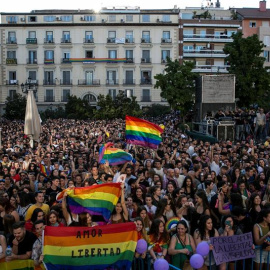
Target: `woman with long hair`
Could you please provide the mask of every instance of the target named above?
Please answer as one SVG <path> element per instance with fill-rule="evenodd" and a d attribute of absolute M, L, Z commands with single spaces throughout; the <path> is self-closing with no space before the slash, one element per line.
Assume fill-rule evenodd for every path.
<path fill-rule="evenodd" d="M 138 217 L 134 219 L 134 223 L 136 224 L 136 229 L 138 233 L 138 240 L 143 239 L 147 242 L 148 242 L 148 237 L 144 226 L 144 222 L 143 222 L 142 218 Z M 147 251 L 146 251 L 142 254 L 140 254 L 135 251 L 135 258 L 137 258 L 141 257 L 143 260 L 146 256 Z"/>
<path fill-rule="evenodd" d="M 142 187 L 137 187 L 135 191 L 135 193 L 133 197 L 133 201 L 140 201 L 143 206 L 145 203 L 145 193 Z"/>
<path fill-rule="evenodd" d="M 42 209 L 40 208 L 36 208 L 33 212 L 31 217 L 30 219 L 26 221 L 25 226 L 26 230 L 30 231 L 31 232 L 35 233 L 35 227 L 34 225 L 37 220 L 45 220 L 45 215 Z"/>
<path fill-rule="evenodd" d="M 88 227 L 93 227 L 98 225 L 98 223 L 92 221 L 92 215 L 91 217 L 90 213 L 84 212 L 79 214 L 79 226 Z"/>
<path fill-rule="evenodd" d="M 184 191 L 184 194 L 189 198 L 187 199 L 191 198 L 194 199 L 194 196 L 196 191 L 193 185 L 193 181 L 191 175 L 190 177 L 189 175 L 185 177 L 182 187 Z"/>
<path fill-rule="evenodd" d="M 8 244 L 9 242 L 9 238 L 13 236 L 13 227 L 12 227 L 15 222 L 16 222 L 14 216 L 9 214 L 8 214 L 4 216 L 3 220 L 4 234 L 6 238 L 7 242 Z"/>
<path fill-rule="evenodd" d="M 47 221 L 48 226 L 59 227 L 64 227 L 64 224 L 60 222 L 59 215 L 57 211 L 53 210 L 51 210 L 48 216 L 48 223 Z"/>
<path fill-rule="evenodd" d="M 208 242 L 210 245 L 210 238 L 213 237 L 217 237 L 219 236 L 218 231 L 214 228 L 212 219 L 209 215 L 205 215 L 201 217 L 198 228 L 195 230 L 194 235 L 194 240 L 197 247 L 200 242 L 204 241 Z M 206 256 L 205 261 L 205 265 L 209 267 L 210 265 L 210 255 L 211 257 L 211 269 L 214 270 L 216 269 L 215 261 L 212 253 L 210 253 Z M 211 244 L 210 246 L 210 250 L 213 250 L 213 246 Z"/>
<path fill-rule="evenodd" d="M 161 198 L 161 186 L 154 186 L 150 188 L 149 191 L 152 195 L 153 200 L 152 203 L 153 205 L 157 207 L 159 202 Z"/>
<path fill-rule="evenodd" d="M 149 233 L 149 247 L 148 249 L 151 256 L 154 261 L 159 258 L 164 258 L 167 254 L 169 236 L 166 230 L 165 229 L 165 224 L 162 220 L 158 219 L 155 219 L 152 223 Z"/>
<path fill-rule="evenodd" d="M 168 251 L 169 254 L 172 255 L 172 265 L 173 265 L 181 269 L 183 269 L 184 264 L 187 259 L 191 256 L 191 254 L 195 252 L 195 243 L 193 237 L 189 234 L 188 233 L 188 227 L 186 222 L 182 220 L 178 222 L 176 229 L 176 234 L 173 235 L 171 239 Z"/>
<path fill-rule="evenodd" d="M 167 204 L 168 206 L 168 200 L 166 199 L 161 199 L 158 204 L 157 209 L 155 214 L 154 219 L 159 219 L 165 224 L 167 221 L 168 220 L 166 214 L 168 209 Z"/>
<path fill-rule="evenodd" d="M 144 228 L 147 231 L 145 232 L 149 232 L 151 225 L 152 222 L 151 221 L 148 215 L 147 209 L 143 206 L 140 206 L 137 211 L 137 217 L 140 217 L 141 218 L 143 222 Z"/>
<path fill-rule="evenodd" d="M 6 214 L 10 214 L 14 216 L 16 222 L 18 222 L 20 220 L 18 212 L 17 212 L 13 206 L 12 207 L 8 199 L 2 198 L 0 198 L 0 223 L 1 223 L 1 219 L 3 219 L 3 218 Z M 1 228 L 1 225 L 0 226 Z M 1 229 L 0 230 L 1 232 Z"/>
<path fill-rule="evenodd" d="M 260 197 L 257 193 L 253 193 L 250 197 L 249 203 L 249 207 L 248 212 L 249 210 L 249 216 L 251 217 L 253 224 L 255 224 L 259 215 L 260 211 L 261 213 L 262 206 L 261 202 L 262 202 Z"/>
<path fill-rule="evenodd" d="M 268 203 L 270 203 L 270 178 L 267 183 L 265 193 L 263 197 L 263 204 Z"/>
<path fill-rule="evenodd" d="M 208 200 L 204 191 L 205 190 L 200 190 L 196 192 L 195 197 L 196 202 L 195 207 L 195 208 L 197 212 L 200 216 L 203 215 L 210 215 L 210 208 Z"/>

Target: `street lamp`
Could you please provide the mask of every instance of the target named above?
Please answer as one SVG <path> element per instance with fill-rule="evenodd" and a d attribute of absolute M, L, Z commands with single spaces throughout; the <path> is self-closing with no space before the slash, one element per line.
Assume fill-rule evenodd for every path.
<path fill-rule="evenodd" d="M 25 93 L 26 93 L 31 90 L 35 93 L 37 92 L 37 83 L 33 83 L 30 77 L 29 76 L 25 83 L 24 85 L 22 82 L 21 86 L 22 92 Z"/>

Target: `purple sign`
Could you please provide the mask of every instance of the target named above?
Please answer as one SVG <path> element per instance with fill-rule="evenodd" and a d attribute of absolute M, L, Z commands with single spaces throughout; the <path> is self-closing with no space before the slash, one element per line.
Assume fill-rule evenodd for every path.
<path fill-rule="evenodd" d="M 211 242 L 213 246 L 213 254 L 217 265 L 220 265 L 222 263 L 233 261 L 242 260 L 242 259 L 251 258 L 255 257 L 255 251 L 253 248 L 253 243 L 252 232 L 244 234 L 239 235 L 214 237 L 210 238 Z"/>

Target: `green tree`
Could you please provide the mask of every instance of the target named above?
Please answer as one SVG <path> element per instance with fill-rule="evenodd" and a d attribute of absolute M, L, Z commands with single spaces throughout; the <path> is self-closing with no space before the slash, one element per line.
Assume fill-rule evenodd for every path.
<path fill-rule="evenodd" d="M 8 97 L 6 99 L 5 108 L 5 112 L 3 116 L 4 117 L 11 120 L 16 119 L 21 119 L 21 120 L 25 118 L 26 104 L 27 103 L 26 96 L 23 96 L 20 94 L 15 93 L 13 97 L 14 98 Z"/>
<path fill-rule="evenodd" d="M 194 102 L 195 86 L 195 81 L 198 76 L 198 74 L 191 72 L 195 65 L 194 62 L 186 61 L 181 65 L 178 60 L 173 61 L 167 58 L 167 62 L 164 74 L 158 74 L 154 77 L 156 80 L 155 88 L 161 88 L 161 97 L 165 98 L 173 109 L 181 110 L 183 114 L 184 114 L 193 107 Z"/>
<path fill-rule="evenodd" d="M 145 108 L 145 115 L 153 117 L 156 117 L 170 113 L 170 111 L 171 111 L 169 106 L 167 106 L 160 104 L 153 104 L 149 107 Z"/>
<path fill-rule="evenodd" d="M 269 75 L 266 68 L 264 68 L 264 64 L 265 58 L 261 56 L 262 52 L 263 52 L 264 44 L 259 40 L 257 35 L 250 36 L 245 39 L 240 31 L 239 33 L 233 34 L 233 42 L 225 45 L 224 49 L 224 53 L 227 54 L 226 60 L 230 66 L 229 69 L 229 73 L 234 74 L 236 78 L 236 98 L 239 98 L 238 106 L 248 106 L 252 104 L 257 104 L 261 106 L 269 105 L 269 101 L 270 93 L 269 94 L 270 86 L 269 88 L 270 82 Z"/>
<path fill-rule="evenodd" d="M 73 95 L 71 96 L 69 96 L 68 101 L 65 106 L 65 110 L 67 118 L 72 119 L 84 119 L 91 118 L 93 115 L 93 110 L 88 101 L 77 97 Z"/>

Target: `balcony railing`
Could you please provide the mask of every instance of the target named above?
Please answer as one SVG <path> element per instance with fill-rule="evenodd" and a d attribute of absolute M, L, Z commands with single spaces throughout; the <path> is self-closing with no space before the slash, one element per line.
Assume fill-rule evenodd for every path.
<path fill-rule="evenodd" d="M 51 79 L 52 80 L 43 80 L 43 85 L 55 85 L 55 83 L 56 85 L 55 80 Z"/>
<path fill-rule="evenodd" d="M 151 58 L 141 58 L 141 63 L 151 63 Z"/>
<path fill-rule="evenodd" d="M 15 38 L 8 38 L 6 41 L 7 44 L 17 44 L 17 39 Z"/>
<path fill-rule="evenodd" d="M 213 39 L 217 40 L 222 39 L 232 39 L 232 36 L 231 35 L 223 34 L 218 35 L 216 34 L 184 34 L 183 38 L 186 39 Z"/>
<path fill-rule="evenodd" d="M 69 96 L 61 96 L 61 102 L 68 102 L 68 100 Z"/>
<path fill-rule="evenodd" d="M 71 38 L 65 37 L 67 38 L 61 38 L 61 43 L 71 43 Z"/>
<path fill-rule="evenodd" d="M 123 81 L 123 85 L 135 85 L 135 79 L 124 79 Z"/>
<path fill-rule="evenodd" d="M 94 43 L 94 38 L 84 38 L 84 41 L 82 42 L 87 43 Z"/>
<path fill-rule="evenodd" d="M 212 73 L 228 73 L 228 68 L 231 66 L 227 65 L 222 65 L 224 66 L 216 65 L 196 65 L 194 69 L 192 70 L 193 72 Z"/>
<path fill-rule="evenodd" d="M 79 79 L 78 81 L 78 85 L 91 85 L 89 86 L 94 85 L 92 86 L 96 85 L 100 85 L 100 81 L 99 79 L 87 80 L 83 79 Z"/>
<path fill-rule="evenodd" d="M 107 79 L 106 81 L 106 85 L 118 85 L 119 84 L 118 79 L 112 80 Z"/>
<path fill-rule="evenodd" d="M 37 59 L 28 58 L 27 60 L 27 64 L 35 64 L 36 66 L 37 62 Z"/>
<path fill-rule="evenodd" d="M 37 38 L 26 38 L 26 44 L 37 44 Z"/>
<path fill-rule="evenodd" d="M 126 62 L 124 63 L 134 63 L 134 58 L 126 58 Z"/>
<path fill-rule="evenodd" d="M 161 43 L 172 43 L 172 39 L 170 38 L 161 38 Z"/>
<path fill-rule="evenodd" d="M 134 38 L 125 38 L 125 42 L 126 44 L 133 43 L 135 42 Z"/>
<path fill-rule="evenodd" d="M 19 85 L 19 81 L 17 80 L 6 80 L 6 85 Z"/>
<path fill-rule="evenodd" d="M 161 62 L 162 64 L 166 64 L 167 63 L 167 59 L 161 58 Z"/>
<path fill-rule="evenodd" d="M 67 64 L 71 63 L 70 58 L 63 58 L 62 57 L 61 62 L 65 64 L 66 62 Z"/>
<path fill-rule="evenodd" d="M 44 102 L 54 102 L 55 101 L 55 97 L 53 96 L 44 96 Z"/>
<path fill-rule="evenodd" d="M 68 79 L 64 80 L 60 80 L 60 85 L 72 85 L 72 80 L 71 79 Z"/>
<path fill-rule="evenodd" d="M 44 44 L 54 44 L 55 43 L 54 38 L 50 38 L 46 37 L 48 38 L 44 38 Z"/>
<path fill-rule="evenodd" d="M 44 58 L 44 64 L 54 64 L 54 58 L 50 59 Z"/>
<path fill-rule="evenodd" d="M 107 38 L 107 43 L 116 43 L 116 38 Z"/>
<path fill-rule="evenodd" d="M 202 49 L 198 50 L 184 50 L 184 54 L 190 55 L 199 54 L 203 55 L 207 54 L 207 55 L 211 54 L 216 55 L 224 55 L 225 57 L 225 54 L 223 50 L 217 50 L 205 49 Z"/>
<path fill-rule="evenodd" d="M 141 102 L 151 102 L 151 97 L 149 96 L 141 96 Z"/>
<path fill-rule="evenodd" d="M 7 58 L 6 60 L 6 64 L 9 65 L 16 65 L 17 63 L 17 58 Z"/>
<path fill-rule="evenodd" d="M 152 42 L 150 37 L 143 37 L 145 38 L 141 38 L 141 43 L 151 43 Z"/>
<path fill-rule="evenodd" d="M 151 85 L 152 83 L 152 79 L 148 78 L 142 78 L 140 82 L 141 85 Z"/>

